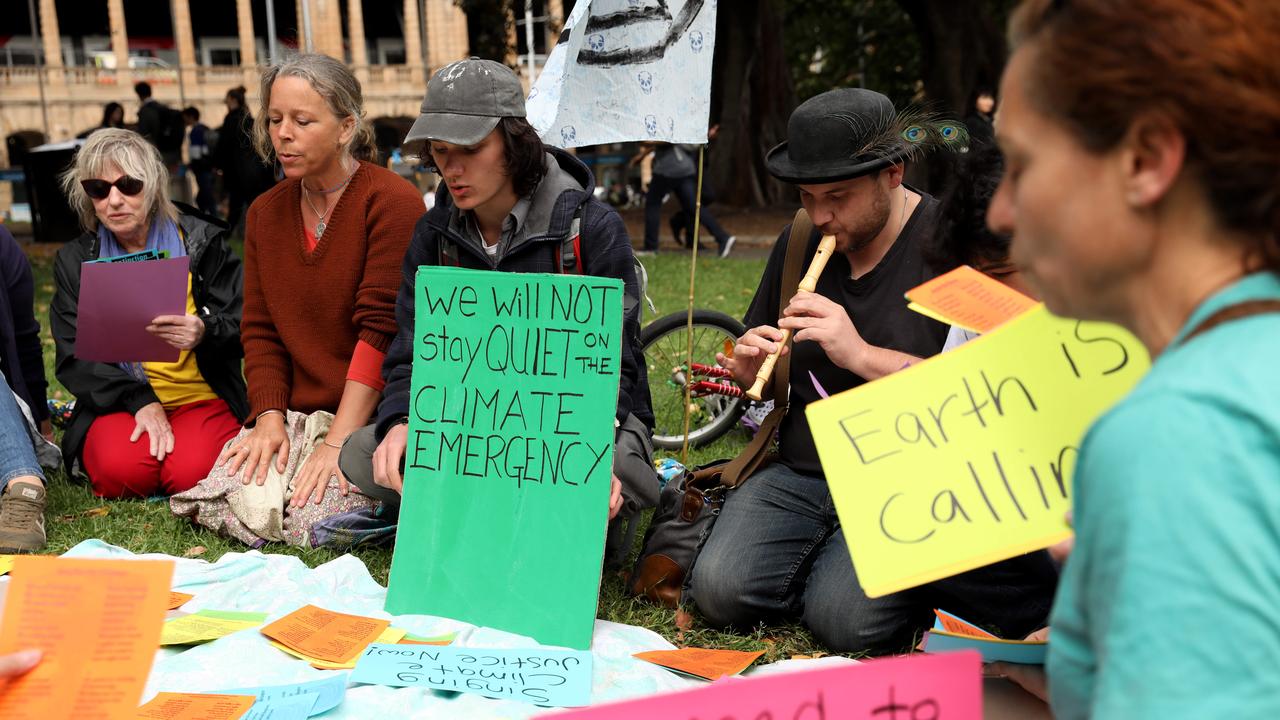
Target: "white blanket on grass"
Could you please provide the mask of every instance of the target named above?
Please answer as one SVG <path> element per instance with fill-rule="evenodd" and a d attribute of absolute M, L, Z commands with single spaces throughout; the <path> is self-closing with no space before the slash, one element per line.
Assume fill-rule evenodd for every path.
<path fill-rule="evenodd" d="M 173 589 L 196 595 L 182 609 L 191 612 L 201 609 L 267 612 L 269 623 L 309 603 L 340 612 L 391 619 L 392 624 L 422 637 L 458 632 L 454 644 L 461 647 L 516 648 L 537 646 L 530 638 L 438 617 L 415 615 L 392 616 L 382 610 L 386 589 L 374 581 L 361 561 L 349 554 L 310 570 L 298 557 L 251 552 L 226 554 L 215 563 L 156 554 L 138 555 L 98 540 L 87 540 L 68 551 L 66 557 L 170 559 L 176 563 Z M 249 629 L 201 646 L 159 649 L 142 702 L 161 692 L 195 692 L 294 683 L 318 679 L 333 671 L 321 671 L 270 646 L 259 632 Z M 596 704 L 704 686 L 631 656 L 635 652 L 675 649 L 669 642 L 648 629 L 596 620 L 591 650 L 593 657 L 592 704 Z M 526 703 L 420 689 L 352 684 L 343 703 L 320 717 L 325 720 L 343 718 L 464 718 L 476 720 L 532 717 L 552 711 Z M 826 657 L 819 661 L 786 661 L 752 671 L 753 675 L 853 661 Z"/>

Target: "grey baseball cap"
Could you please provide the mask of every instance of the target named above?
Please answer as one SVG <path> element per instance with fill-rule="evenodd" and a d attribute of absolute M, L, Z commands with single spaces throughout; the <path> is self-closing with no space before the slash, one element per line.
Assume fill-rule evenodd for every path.
<path fill-rule="evenodd" d="M 513 70 L 497 62 L 473 57 L 452 63 L 438 70 L 429 81 L 426 95 L 422 103 L 419 116 L 404 139 L 404 143 L 428 140 L 438 140 L 458 145 L 474 145 L 484 139 L 497 125 L 501 117 L 526 117 L 524 90 Z"/>

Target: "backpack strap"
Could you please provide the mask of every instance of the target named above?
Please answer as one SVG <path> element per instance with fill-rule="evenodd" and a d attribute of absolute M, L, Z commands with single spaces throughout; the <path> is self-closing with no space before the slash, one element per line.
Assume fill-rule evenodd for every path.
<path fill-rule="evenodd" d="M 731 488 L 735 487 L 747 478 L 766 462 L 776 429 L 789 409 L 789 368 L 791 353 L 780 355 L 775 365 L 771 384 L 774 407 L 766 417 L 745 449 L 725 466 L 720 479 L 723 485 Z M 781 317 L 794 292 L 789 289 L 798 287 L 804 268 L 804 258 L 813 229 L 813 224 L 806 211 L 802 207 L 795 215 L 787 241 L 786 254 L 783 270 L 777 317 Z"/>
<path fill-rule="evenodd" d="M 1239 303 L 1225 307 L 1209 316 L 1184 338 L 1181 344 L 1185 344 L 1195 338 L 1223 324 L 1236 320 L 1257 315 L 1280 312 L 1280 300 L 1270 299 L 1259 299 Z"/>
<path fill-rule="evenodd" d="M 458 249 L 455 243 L 443 233 L 439 233 L 438 252 L 437 263 L 440 266 L 453 267 L 459 267 Z"/>
<path fill-rule="evenodd" d="M 587 202 L 584 201 L 576 210 L 569 227 L 568 231 L 561 241 L 555 252 L 555 273 L 560 274 L 568 274 L 581 275 L 585 274 L 581 250 L 581 225 Z"/>

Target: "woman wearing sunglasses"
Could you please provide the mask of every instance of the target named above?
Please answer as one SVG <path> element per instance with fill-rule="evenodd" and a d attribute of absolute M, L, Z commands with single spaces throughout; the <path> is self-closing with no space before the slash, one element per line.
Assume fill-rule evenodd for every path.
<path fill-rule="evenodd" d="M 55 265 L 55 293 L 50 310 L 58 379 L 76 398 L 76 406 L 63 438 L 63 451 L 69 472 L 78 466 L 88 476 L 96 495 L 113 498 L 167 495 L 187 490 L 207 474 L 222 447 L 237 431 L 249 408 L 239 368 L 242 351 L 239 334 L 242 300 L 242 264 L 227 246 L 225 226 L 189 207 L 169 201 L 168 174 L 156 148 L 133 131 L 108 128 L 91 134 L 62 178 L 63 189 L 86 232 L 60 249 Z M 157 316 L 146 330 L 180 351 L 177 362 L 107 363 L 81 360 L 74 354 L 82 263 L 148 250 L 191 258 L 185 314 Z"/>

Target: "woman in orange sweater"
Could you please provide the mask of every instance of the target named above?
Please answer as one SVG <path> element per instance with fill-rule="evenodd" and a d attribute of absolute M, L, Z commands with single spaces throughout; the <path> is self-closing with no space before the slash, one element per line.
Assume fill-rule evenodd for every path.
<path fill-rule="evenodd" d="M 312 499 L 318 505 L 329 488 L 347 496 L 349 488 L 338 467 L 339 449 L 349 433 L 369 422 L 383 387 L 380 364 L 396 330 L 394 304 L 400 281 L 400 265 L 415 223 L 425 210 L 420 195 L 410 183 L 382 167 L 353 159 L 351 147 L 372 142 L 372 133 L 363 120 L 361 86 L 343 63 L 323 55 L 301 54 L 266 70 L 261 81 L 261 109 L 255 120 L 255 142 L 262 157 L 278 161 L 286 178 L 253 202 L 246 219 L 244 319 L 242 325 L 250 414 L 247 429 L 226 448 L 219 459 L 245 483 L 263 484 L 272 465 L 283 474 L 291 456 L 287 424 L 291 410 L 309 415 L 323 410 L 334 415 L 327 432 L 307 435 L 311 443 L 289 483 L 291 505 L 297 509 Z"/>

